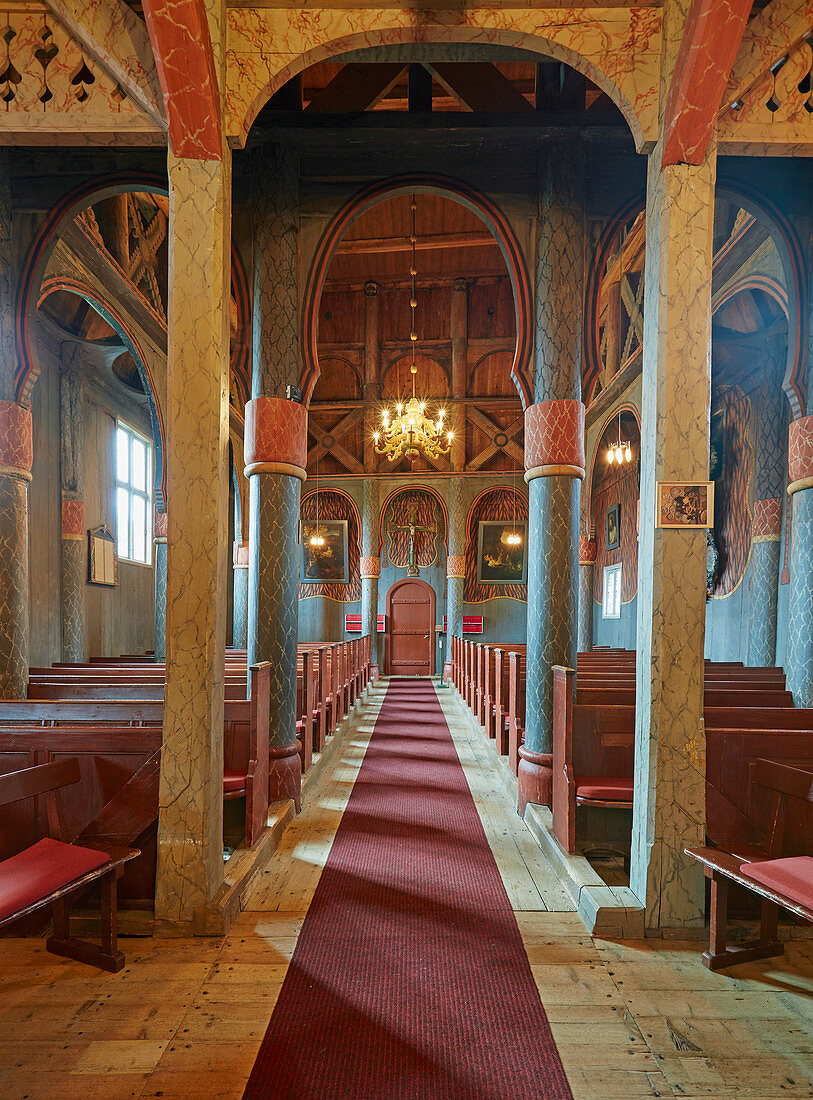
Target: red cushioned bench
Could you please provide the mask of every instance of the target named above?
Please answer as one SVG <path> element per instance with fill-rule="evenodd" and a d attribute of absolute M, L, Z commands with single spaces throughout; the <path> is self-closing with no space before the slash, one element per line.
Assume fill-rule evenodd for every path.
<path fill-rule="evenodd" d="M 782 846 L 789 799 L 798 799 L 809 804 L 813 802 L 813 772 L 760 758 L 754 770 L 754 780 L 775 794 L 775 810 L 763 847 L 735 845 L 732 851 L 708 847 L 685 849 L 687 854 L 701 863 L 711 883 L 710 948 L 703 955 L 703 964 L 711 970 L 724 969 L 737 963 L 781 955 L 785 949 L 777 935 L 778 909 L 782 908 L 803 919 L 813 922 L 813 856 L 805 855 L 777 858 Z M 728 885 L 730 881 L 742 886 L 761 898 L 760 938 L 751 944 L 727 945 Z M 807 838 L 806 851 L 811 851 L 813 828 Z"/>
<path fill-rule="evenodd" d="M 120 847 L 86 847 L 63 842 L 58 790 L 80 780 L 79 762 L 74 756 L 58 762 L 40 765 L 0 776 L 0 807 L 44 795 L 49 832 L 57 835 L 45 838 L 0 863 L 0 927 L 49 905 L 53 916 L 53 935 L 45 942 L 48 951 L 113 972 L 121 970 L 125 962 L 123 953 L 117 950 L 117 882 L 126 863 L 140 855 L 140 850 Z M 70 908 L 81 890 L 97 880 L 101 884 L 102 928 L 100 947 L 70 936 Z"/>

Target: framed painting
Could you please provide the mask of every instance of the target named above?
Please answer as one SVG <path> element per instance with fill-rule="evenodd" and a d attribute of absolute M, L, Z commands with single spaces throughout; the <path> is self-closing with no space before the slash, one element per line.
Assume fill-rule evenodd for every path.
<path fill-rule="evenodd" d="M 111 586 L 117 586 L 117 565 L 116 542 L 115 538 L 107 526 L 103 524 L 88 530 L 88 583 L 96 585 Z"/>
<path fill-rule="evenodd" d="M 712 528 L 714 520 L 714 482 L 703 482 L 690 483 L 658 482 L 656 486 L 656 527 L 661 528 Z"/>
<path fill-rule="evenodd" d="M 321 520 L 318 525 L 318 536 L 322 541 L 315 545 L 313 540 L 317 535 L 317 525 L 315 521 L 303 520 L 301 527 L 301 582 L 306 583 L 349 583 L 348 536 L 348 520 Z"/>
<path fill-rule="evenodd" d="M 477 584 L 527 584 L 527 521 L 518 522 L 482 520 L 479 524 L 478 537 Z M 519 535 L 519 542 L 511 541 L 514 535 Z"/>
<path fill-rule="evenodd" d="M 607 509 L 606 516 L 606 549 L 614 549 L 620 546 L 620 504 L 617 503 Z"/>

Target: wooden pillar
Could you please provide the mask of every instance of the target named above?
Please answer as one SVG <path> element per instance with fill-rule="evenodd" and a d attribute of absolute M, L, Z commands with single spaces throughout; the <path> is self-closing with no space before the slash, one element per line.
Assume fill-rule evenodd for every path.
<path fill-rule="evenodd" d="M 85 596 L 86 562 L 84 508 L 84 398 L 82 384 L 82 366 L 77 345 L 71 341 L 62 344 L 62 361 L 60 375 L 60 452 L 61 520 L 62 525 L 60 614 L 61 626 L 61 661 L 80 662 L 86 659 Z"/>
<path fill-rule="evenodd" d="M 466 452 L 466 410 L 465 399 L 467 391 L 468 371 L 468 304 L 467 281 L 463 278 L 459 278 L 454 281 L 452 294 L 451 315 L 452 395 L 452 425 L 453 437 L 450 457 L 453 470 L 462 472 L 465 468 Z"/>
<path fill-rule="evenodd" d="M 0 154 L 0 698 L 24 698 L 27 693 L 29 656 L 28 491 L 33 461 L 33 439 L 31 409 L 17 403 L 15 386 L 16 352 L 14 336 L 14 313 L 16 286 L 13 257 L 9 149 L 1 149 Z"/>
<path fill-rule="evenodd" d="M 378 467 L 378 456 L 375 452 L 373 434 L 378 426 L 377 419 L 378 408 L 381 400 L 380 369 L 380 302 L 379 285 L 373 281 L 368 281 L 364 286 L 365 300 L 365 347 L 364 370 L 364 424 L 363 457 L 365 473 L 374 473 Z"/>
<path fill-rule="evenodd" d="M 683 848 L 702 845 L 705 837 L 704 648 L 706 605 L 706 531 L 700 528 L 675 530 L 656 528 L 656 482 L 707 481 L 709 468 L 712 248 L 716 154 L 714 142 L 701 165 L 661 165 L 661 142 L 649 157 L 646 220 L 640 519 L 638 590 L 635 782 L 630 886 L 645 907 L 648 928 L 703 926 L 705 902 L 702 868 L 683 854 Z"/>
<path fill-rule="evenodd" d="M 170 199 L 169 244 L 168 382 L 167 386 L 168 500 L 173 502 L 168 522 L 166 677 L 159 805 L 156 917 L 185 925 L 211 900 L 223 881 L 223 717 L 226 608 L 227 478 L 231 184 L 230 155 L 226 148 L 222 160 L 190 160 L 168 155 Z"/>

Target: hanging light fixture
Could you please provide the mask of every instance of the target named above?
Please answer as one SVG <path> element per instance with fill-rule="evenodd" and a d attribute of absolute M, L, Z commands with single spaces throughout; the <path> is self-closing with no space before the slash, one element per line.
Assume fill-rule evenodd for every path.
<path fill-rule="evenodd" d="M 381 428 L 373 433 L 376 452 L 387 455 L 388 461 L 393 462 L 404 456 L 414 458 L 422 455 L 433 460 L 449 452 L 453 438 L 453 432 L 444 428 L 445 410 L 441 408 L 435 420 L 426 415 L 427 402 L 417 399 L 415 382 L 417 373 L 416 354 L 417 333 L 416 320 L 417 297 L 416 292 L 417 263 L 416 258 L 417 235 L 416 228 L 416 200 L 413 194 L 411 202 L 411 295 L 410 299 L 411 317 L 411 355 L 412 397 L 405 403 L 398 401 L 393 412 L 388 409 L 381 410 Z"/>
<path fill-rule="evenodd" d="M 322 547 L 326 541 L 320 531 L 319 520 L 319 496 L 318 481 L 319 459 L 317 454 L 316 464 L 315 491 L 316 530 L 311 536 L 308 543 L 313 547 Z"/>
<path fill-rule="evenodd" d="M 621 465 L 632 461 L 632 453 L 630 441 L 622 440 L 621 427 L 621 413 L 619 409 L 618 418 L 618 431 L 617 440 L 609 446 L 606 456 L 608 464 L 612 465 L 614 462 Z"/>

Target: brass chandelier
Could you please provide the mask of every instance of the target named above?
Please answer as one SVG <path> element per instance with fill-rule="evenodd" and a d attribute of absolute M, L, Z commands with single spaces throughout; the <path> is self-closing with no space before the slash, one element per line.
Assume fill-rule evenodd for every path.
<path fill-rule="evenodd" d="M 387 455 L 389 463 L 404 457 L 414 458 L 422 455 L 433 460 L 449 452 L 453 437 L 452 431 L 444 430 L 445 410 L 441 408 L 435 420 L 426 415 L 427 402 L 419 400 L 416 395 L 415 382 L 417 373 L 416 354 L 417 331 L 416 326 L 416 279 L 417 275 L 416 252 L 417 241 L 416 224 L 416 202 L 413 194 L 411 204 L 411 296 L 410 300 L 411 316 L 411 355 L 412 397 L 405 403 L 398 401 L 393 412 L 388 409 L 381 410 L 381 428 L 373 433 L 376 453 Z"/>

